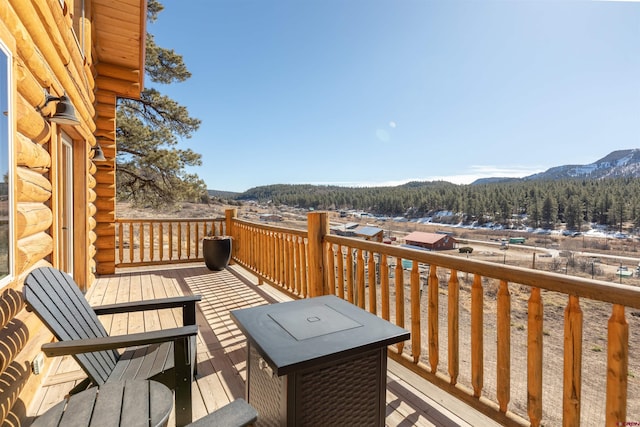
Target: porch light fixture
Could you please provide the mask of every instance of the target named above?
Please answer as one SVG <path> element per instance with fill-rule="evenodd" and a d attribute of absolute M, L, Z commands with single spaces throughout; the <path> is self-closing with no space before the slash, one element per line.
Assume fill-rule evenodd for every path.
<path fill-rule="evenodd" d="M 80 121 L 76 118 L 75 109 L 67 96 L 65 95 L 58 97 L 53 96 L 47 93 L 44 105 L 36 108 L 44 118 L 48 118 L 49 121 L 59 124 L 67 124 L 75 126 L 80 124 Z M 43 115 L 42 110 L 44 108 L 52 101 L 57 101 L 56 110 L 54 114 L 48 117 Z"/>
<path fill-rule="evenodd" d="M 94 152 L 93 159 L 92 157 L 93 162 L 105 162 L 107 159 L 105 157 L 101 147 L 97 142 L 96 144 L 92 149 Z"/>

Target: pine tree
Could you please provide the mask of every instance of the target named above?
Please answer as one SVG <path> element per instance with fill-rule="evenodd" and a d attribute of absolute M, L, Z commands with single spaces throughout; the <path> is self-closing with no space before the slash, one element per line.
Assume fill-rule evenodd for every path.
<path fill-rule="evenodd" d="M 201 155 L 191 150 L 177 148 L 179 138 L 189 138 L 200 126 L 200 120 L 190 117 L 187 109 L 152 87 L 148 87 L 143 90 L 140 100 L 120 99 L 118 103 L 116 136 L 118 149 L 116 170 L 117 194 L 119 200 L 126 200 L 138 205 L 157 207 L 171 205 L 181 201 L 195 201 L 208 200 L 205 183 L 194 174 L 187 173 L 184 167 L 201 165 Z M 151 34 L 147 34 L 146 47 L 145 70 L 148 82 L 160 84 L 173 84 L 185 81 L 191 76 L 184 63 L 182 57 L 171 50 L 159 47 Z M 157 0 L 148 0 L 148 22 L 154 22 L 163 7 Z"/>

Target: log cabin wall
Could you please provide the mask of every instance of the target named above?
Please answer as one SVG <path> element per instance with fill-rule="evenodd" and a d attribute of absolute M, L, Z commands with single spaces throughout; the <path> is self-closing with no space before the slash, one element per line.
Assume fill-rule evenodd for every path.
<path fill-rule="evenodd" d="M 0 288 L 0 423 L 9 426 L 24 425 L 26 410 L 43 377 L 32 373 L 31 362 L 40 352 L 40 346 L 53 338 L 36 317 L 25 309 L 21 291 L 24 278 L 35 267 L 51 265 L 68 271 L 84 290 L 95 280 L 94 272 L 113 272 L 115 259 L 115 112 L 117 97 L 138 97 L 142 86 L 146 0 L 1 0 L 0 5 L 0 48 L 9 55 L 8 94 L 0 90 L 0 96 L 9 98 L 9 191 L 11 272 Z M 56 97 L 67 95 L 73 106 L 80 125 L 56 124 L 47 118 L 55 112 L 56 102 L 45 103 L 47 93 Z M 92 149 L 97 141 L 103 149 L 108 160 L 99 166 L 92 161 Z M 73 232 L 65 237 L 66 223 L 62 211 L 67 213 Z M 66 185 L 72 196 L 65 199 L 62 184 Z M 49 367 L 49 361 L 45 358 L 44 373 Z M 66 253 L 65 247 L 73 247 L 73 252 Z"/>

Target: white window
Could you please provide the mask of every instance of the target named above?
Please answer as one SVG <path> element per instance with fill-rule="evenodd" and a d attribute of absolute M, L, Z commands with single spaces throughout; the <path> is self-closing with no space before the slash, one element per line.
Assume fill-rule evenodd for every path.
<path fill-rule="evenodd" d="M 11 53 L 0 40 L 0 286 L 4 285 L 10 281 L 13 275 L 13 260 L 14 256 L 13 243 L 13 227 L 12 170 L 11 166 L 12 140 L 12 113 L 11 109 L 12 103 L 11 89 L 12 85 L 11 64 Z"/>

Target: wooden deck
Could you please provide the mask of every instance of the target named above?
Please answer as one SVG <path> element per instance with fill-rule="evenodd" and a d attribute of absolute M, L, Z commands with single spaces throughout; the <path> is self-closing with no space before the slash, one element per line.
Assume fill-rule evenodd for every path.
<path fill-rule="evenodd" d="M 244 396 L 246 373 L 246 351 L 245 338 L 229 317 L 230 310 L 290 300 L 290 298 L 267 285 L 258 286 L 256 278 L 239 266 L 231 266 L 224 271 L 210 272 L 202 264 L 124 270 L 114 275 L 100 277 L 86 295 L 90 303 L 96 305 L 198 293 L 203 296 L 199 308 L 198 376 L 194 384 L 193 416 L 195 421 L 234 399 Z M 499 425 L 390 360 L 388 372 L 386 426 L 487 426 Z M 53 359 L 50 370 L 27 415 L 32 419 L 60 401 L 67 392 L 85 376 L 70 356 Z M 165 310 L 158 312 L 110 315 L 101 318 L 110 334 L 116 335 L 177 326 L 181 321 L 180 311 Z M 168 425 L 175 425 L 173 414 Z"/>

